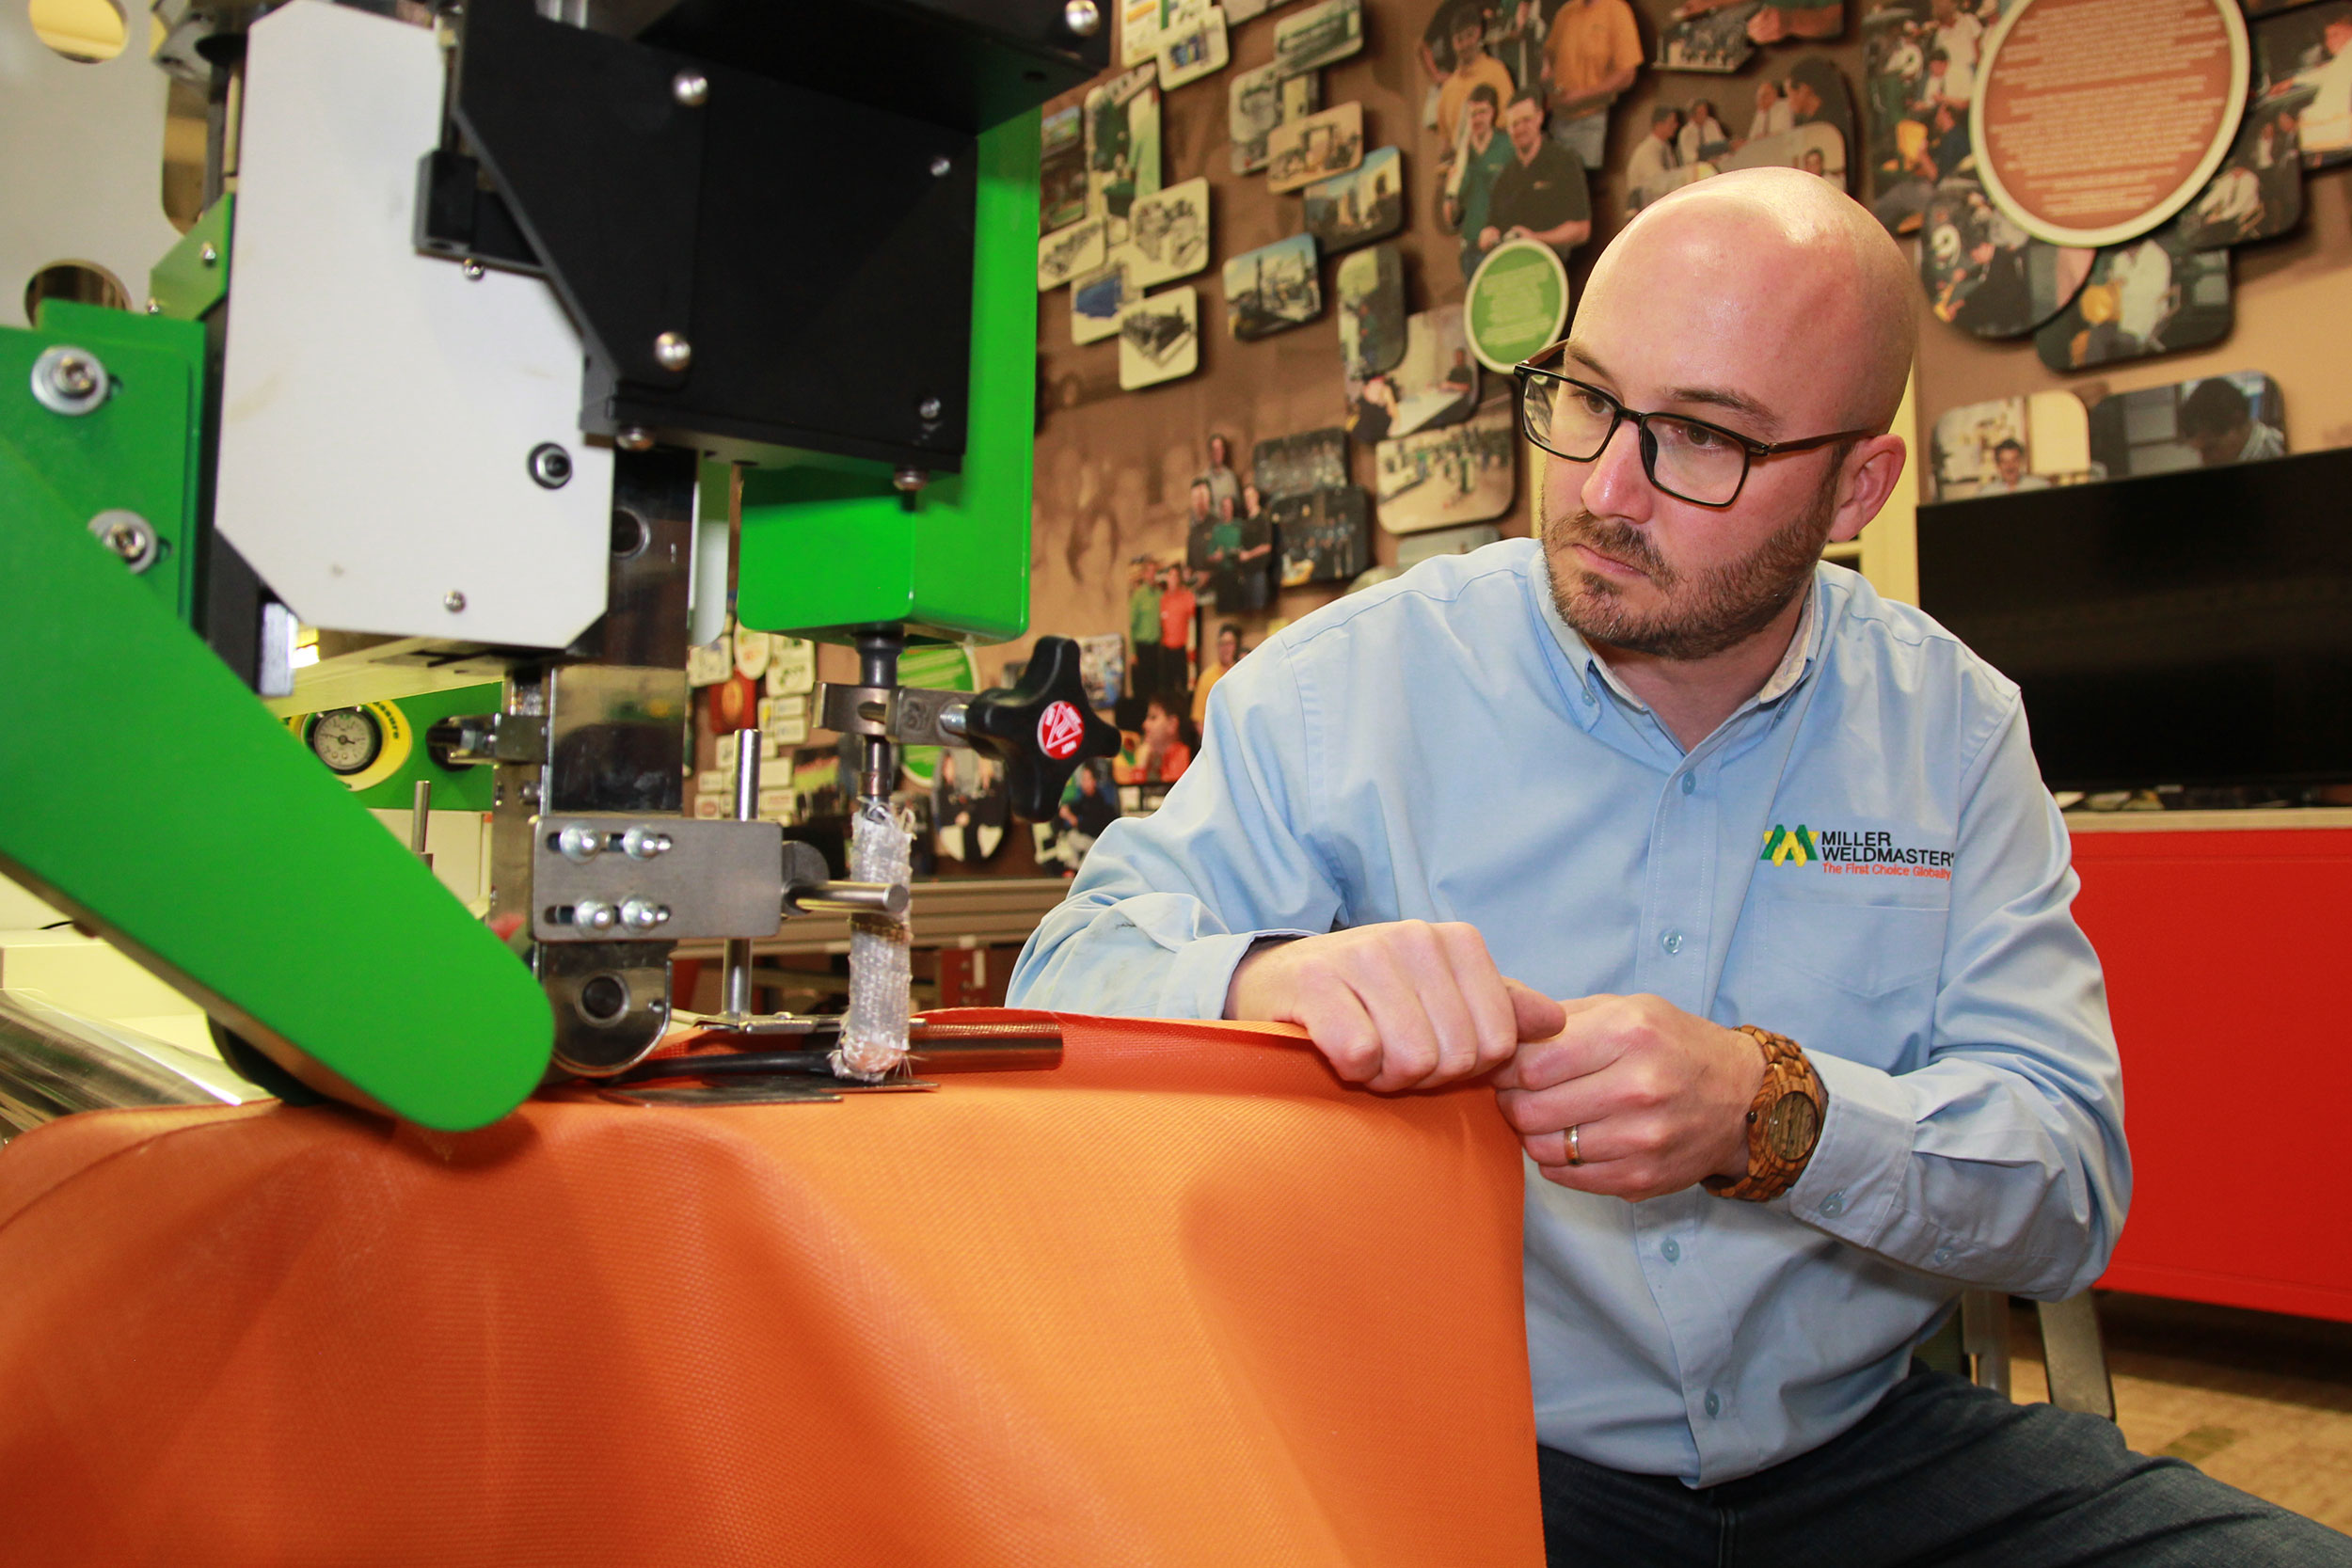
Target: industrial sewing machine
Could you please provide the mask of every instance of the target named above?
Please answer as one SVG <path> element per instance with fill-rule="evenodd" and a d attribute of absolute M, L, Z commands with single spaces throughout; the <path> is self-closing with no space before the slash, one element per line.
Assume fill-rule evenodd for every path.
<path fill-rule="evenodd" d="M 448 1129 L 494 1120 L 554 1073 L 610 1078 L 640 1063 L 671 1023 L 669 949 L 686 938 L 727 942 L 723 1024 L 752 1032 L 808 1027 L 750 1014 L 749 945 L 800 911 L 849 911 L 878 931 L 906 913 L 904 880 L 843 880 L 756 814 L 758 748 L 741 744 L 732 820 L 682 816 L 689 645 L 739 625 L 855 645 L 860 678 L 822 692 L 821 722 L 862 740 L 861 810 L 884 810 L 900 744 L 971 744 L 1003 758 L 1017 813 L 1049 816 L 1073 768 L 1117 746 L 1082 694 L 1074 643 L 1041 639 L 1017 688 L 970 694 L 899 688 L 895 666 L 908 641 L 1006 640 L 1026 627 L 1040 103 L 1104 68 L 1109 29 L 1096 0 L 478 0 L 445 5 L 157 0 L 157 64 L 204 87 L 211 107 L 204 213 L 124 311 L 50 299 L 0 349 L 0 867 L 201 1003 L 242 1069 Z M 360 808 L 256 699 L 289 695 L 296 625 L 332 628 L 344 702 L 501 681 L 498 711 L 448 717 L 430 736 L 445 759 L 494 769 L 491 897 L 495 936 Z M 10 214 L 74 253 L 74 207 Z"/>

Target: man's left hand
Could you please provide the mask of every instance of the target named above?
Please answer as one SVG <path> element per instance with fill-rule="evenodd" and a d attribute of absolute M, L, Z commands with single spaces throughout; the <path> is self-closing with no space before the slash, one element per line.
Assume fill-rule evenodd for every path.
<path fill-rule="evenodd" d="M 1750 1037 L 1690 1014 L 1655 996 L 1596 996 L 1565 1001 L 1566 1026 L 1550 1039 L 1524 1044 L 1494 1078 L 1502 1111 L 1546 1178 L 1571 1189 L 1639 1200 L 1686 1189 L 1708 1176 L 1738 1177 L 1748 1167 L 1747 1113 L 1763 1080 L 1763 1054 Z M 1580 1164 L 1570 1164 L 1567 1130 L 1577 1128 Z"/>

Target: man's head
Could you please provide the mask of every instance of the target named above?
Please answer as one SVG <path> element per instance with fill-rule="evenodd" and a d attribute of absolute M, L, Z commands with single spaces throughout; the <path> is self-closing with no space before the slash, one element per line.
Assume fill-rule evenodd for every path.
<path fill-rule="evenodd" d="M 1263 494 L 1253 479 L 1242 484 L 1243 516 L 1255 518 L 1263 509 Z"/>
<path fill-rule="evenodd" d="M 1793 77 L 1789 84 L 1788 94 L 1793 119 L 1800 124 L 1808 123 L 1820 116 L 1824 105 L 1823 100 L 1814 84 L 1801 77 Z"/>
<path fill-rule="evenodd" d="M 1229 669 L 1240 657 L 1242 639 L 1241 627 L 1235 623 L 1229 622 L 1220 626 L 1216 637 L 1217 663 Z"/>
<path fill-rule="evenodd" d="M 1221 469 L 1230 467 L 1230 445 L 1223 434 L 1212 434 L 1207 437 L 1206 446 L 1211 468 Z"/>
<path fill-rule="evenodd" d="M 1716 112 L 1710 99 L 1694 99 L 1690 106 L 1689 115 L 1690 122 L 1694 125 L 1703 125 L 1712 123 Z"/>
<path fill-rule="evenodd" d="M 2022 477 L 2025 469 L 2026 456 L 2024 446 L 2014 438 L 2007 438 L 1996 444 L 1994 453 L 1996 471 L 2002 483 L 2013 488 Z"/>
<path fill-rule="evenodd" d="M 1454 7 L 1449 31 L 1458 71 L 1469 65 L 1484 54 L 1485 22 L 1482 8 L 1475 3 L 1460 3 Z"/>
<path fill-rule="evenodd" d="M 1196 521 L 1205 520 L 1211 515 L 1212 487 L 1205 479 L 1196 479 L 1190 486 L 1189 502 L 1192 519 Z"/>
<path fill-rule="evenodd" d="M 2330 17 L 2325 25 L 2323 34 L 2324 43 L 2330 59 L 2343 53 L 2348 46 L 2352 46 L 2352 14 L 2338 14 Z"/>
<path fill-rule="evenodd" d="M 1236 518 L 1237 497 L 1231 495 L 1218 498 L 1216 504 L 1216 515 L 1221 521 L 1231 522 Z"/>
<path fill-rule="evenodd" d="M 1540 149 L 1544 113 L 1539 94 L 1531 89 L 1523 89 L 1513 96 L 1504 112 L 1504 127 L 1515 150 L 1522 162 L 1531 161 Z"/>
<path fill-rule="evenodd" d="M 1673 139 L 1680 128 L 1680 112 L 1673 106 L 1661 104 L 1654 107 L 1650 131 L 1651 135 L 1661 141 L 1669 141 Z"/>
<path fill-rule="evenodd" d="M 1780 96 L 1777 85 L 1772 79 L 1767 78 L 1758 82 L 1756 93 L 1756 105 L 1759 110 L 1768 110 L 1778 103 Z"/>
<path fill-rule="evenodd" d="M 1802 167 L 1805 173 L 1818 177 L 1826 178 L 1825 158 L 1820 148 L 1808 148 L 1804 153 L 1802 159 Z"/>
<path fill-rule="evenodd" d="M 2179 415 L 2179 429 L 2184 439 L 2197 450 L 2202 466 L 2213 466 L 2233 462 L 2245 447 L 2251 429 L 2252 409 L 2242 390 L 2223 378 L 2212 377 L 2198 383 L 2183 401 Z"/>
<path fill-rule="evenodd" d="M 1769 444 L 1851 429 L 1887 430 L 1900 402 L 1915 340 L 1915 273 L 1886 231 L 1843 193 L 1793 168 L 1742 170 L 1684 187 L 1645 209 L 1597 261 L 1579 307 L 1563 372 L 1602 388 L 1633 410 L 1678 413 Z M 1886 434 L 1755 461 L 1734 502 L 1710 508 L 1665 495 L 1647 479 L 1636 433 L 1624 423 L 1591 462 L 1547 457 L 1537 512 L 1555 599 L 1568 623 L 1599 642 L 1675 659 L 1700 659 L 1740 643 L 1768 626 L 1806 582 L 1824 542 L 1854 539 L 1884 501 L 1904 462 L 1903 438 Z"/>
<path fill-rule="evenodd" d="M 1092 762 L 1083 762 L 1076 772 L 1076 782 L 1081 794 L 1090 796 L 1100 792 L 1100 780 Z"/>
<path fill-rule="evenodd" d="M 1143 726 L 1143 735 L 1147 744 L 1155 747 L 1165 747 L 1179 738 L 1181 721 L 1179 716 L 1181 705 L 1175 697 L 1166 694 L 1154 694 L 1149 700 Z"/>
<path fill-rule="evenodd" d="M 1161 587 L 1165 591 L 1171 592 L 1181 587 L 1183 578 L 1182 570 L 1177 564 L 1169 563 L 1161 567 L 1159 576 Z"/>
<path fill-rule="evenodd" d="M 1470 92 L 1466 111 L 1471 137 L 1474 143 L 1483 148 L 1490 138 L 1500 113 L 1500 97 L 1490 83 L 1480 83 Z"/>

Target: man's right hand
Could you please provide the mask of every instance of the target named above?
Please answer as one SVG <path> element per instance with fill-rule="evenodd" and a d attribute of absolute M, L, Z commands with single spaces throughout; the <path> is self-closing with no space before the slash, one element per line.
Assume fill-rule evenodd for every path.
<path fill-rule="evenodd" d="M 1511 1059 L 1520 1042 L 1549 1038 L 1565 1026 L 1562 1005 L 1499 973 L 1477 929 L 1467 924 L 1408 921 L 1375 925 L 1260 947 L 1237 965 L 1227 994 L 1226 1019 L 1283 1022 L 1301 1025 L 1341 1078 L 1383 1092 L 1432 1087 L 1488 1071 Z"/>

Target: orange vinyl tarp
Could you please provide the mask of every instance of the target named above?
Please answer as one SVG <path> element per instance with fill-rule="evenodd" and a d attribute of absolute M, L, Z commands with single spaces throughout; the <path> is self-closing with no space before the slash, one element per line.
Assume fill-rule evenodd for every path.
<path fill-rule="evenodd" d="M 1064 1017 L 1066 1058 L 1057 1070 L 954 1075 L 938 1093 L 852 1096 L 838 1103 L 721 1108 L 634 1107 L 580 1096 L 537 1101 L 478 1133 L 437 1134 L 342 1111 L 276 1106 L 84 1114 L 38 1129 L 0 1152 L 0 1485 L 11 1560 L 45 1565 L 762 1565 L 1540 1564 L 1542 1550 L 1521 1304 L 1519 1151 L 1483 1086 L 1383 1098 L 1345 1087 L 1288 1031 Z"/>

